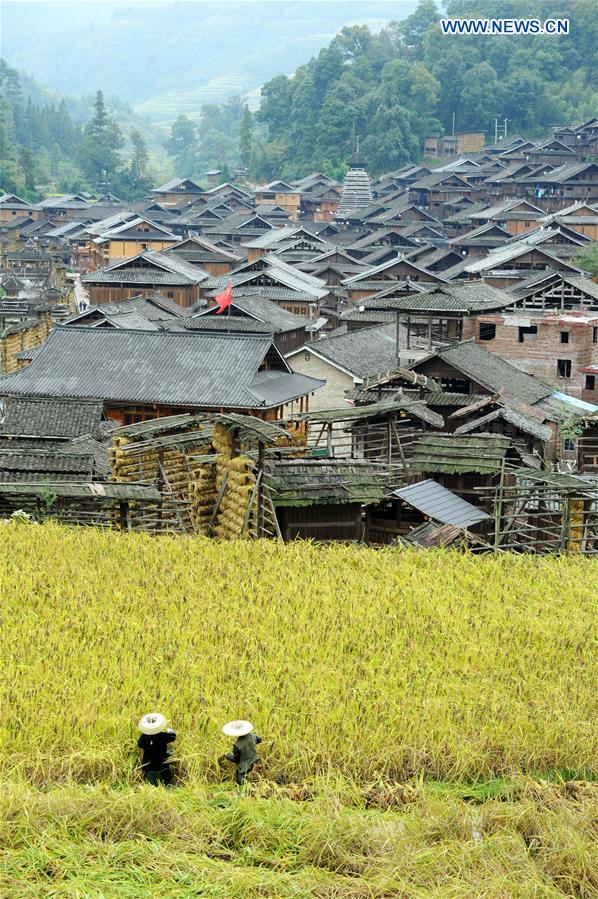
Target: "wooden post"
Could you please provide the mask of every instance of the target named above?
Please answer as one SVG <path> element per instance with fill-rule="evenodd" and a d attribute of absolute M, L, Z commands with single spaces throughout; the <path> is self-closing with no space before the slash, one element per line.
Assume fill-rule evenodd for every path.
<path fill-rule="evenodd" d="M 121 499 L 119 502 L 119 510 L 120 530 L 128 530 L 128 501 Z"/>
<path fill-rule="evenodd" d="M 257 464 L 258 468 L 257 479 L 257 534 L 258 538 L 264 536 L 264 489 L 263 485 L 264 477 L 265 449 L 264 443 L 261 440 L 258 445 L 258 455 Z"/>
<path fill-rule="evenodd" d="M 570 498 L 567 494 L 564 499 L 562 513 L 562 525 L 559 543 L 561 552 L 567 550 L 570 526 Z"/>
<path fill-rule="evenodd" d="M 495 515 L 495 523 L 494 546 L 496 550 L 499 547 L 500 541 L 500 529 L 502 517 L 504 492 L 504 481 L 505 475 L 506 455 L 502 461 L 497 499 L 495 505 L 494 513 Z"/>
<path fill-rule="evenodd" d="M 397 366 L 400 367 L 400 327 L 401 317 L 400 312 L 397 312 L 396 329 L 396 350 Z"/>
<path fill-rule="evenodd" d="M 396 423 L 397 422 L 393 421 L 392 426 L 399 451 L 404 471 L 406 472 L 408 468 L 407 462 L 405 457 L 403 448 L 398 431 L 397 430 Z"/>
<path fill-rule="evenodd" d="M 327 438 L 327 452 L 329 457 L 332 457 L 333 453 L 332 440 L 332 430 L 333 424 L 331 421 L 328 423 Z"/>

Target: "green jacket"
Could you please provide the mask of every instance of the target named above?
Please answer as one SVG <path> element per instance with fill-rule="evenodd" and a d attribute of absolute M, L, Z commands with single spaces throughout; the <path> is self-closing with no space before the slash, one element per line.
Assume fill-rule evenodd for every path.
<path fill-rule="evenodd" d="M 256 745 L 262 742 L 262 738 L 253 733 L 238 738 L 233 747 L 233 751 L 227 754 L 226 758 L 236 763 L 238 772 L 244 774 L 251 770 L 252 766 L 260 760 L 256 750 Z"/>

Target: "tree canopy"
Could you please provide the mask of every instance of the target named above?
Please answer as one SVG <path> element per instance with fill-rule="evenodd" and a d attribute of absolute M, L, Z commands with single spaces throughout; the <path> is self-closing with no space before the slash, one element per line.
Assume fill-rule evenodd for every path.
<path fill-rule="evenodd" d="M 594 71 L 595 6 L 591 0 L 571 0 L 557 9 L 553 0 L 447 0 L 443 14 L 434 0 L 421 0 L 414 13 L 401 22 L 391 22 L 376 35 L 363 25 L 343 28 L 330 44 L 291 77 L 280 75 L 263 85 L 261 105 L 253 123 L 266 129 L 260 133 L 255 128 L 252 139 L 259 177 L 297 177 L 314 168 L 339 167 L 353 151 L 357 137 L 369 158 L 371 171 L 376 174 L 418 158 L 424 137 L 431 131 L 450 134 L 454 116 L 456 131 L 481 130 L 492 136 L 495 117 L 508 120 L 509 132 L 535 137 L 554 123 L 580 121 L 595 114 L 596 98 Z M 439 23 L 442 16 L 568 18 L 571 26 L 569 35 L 463 36 L 443 35 Z M 247 154 L 247 131 L 243 135 Z"/>

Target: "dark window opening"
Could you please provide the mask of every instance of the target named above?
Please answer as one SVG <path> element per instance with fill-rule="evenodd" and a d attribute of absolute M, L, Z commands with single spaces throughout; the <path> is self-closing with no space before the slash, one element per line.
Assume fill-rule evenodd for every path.
<path fill-rule="evenodd" d="M 491 323 L 487 323 L 481 322 L 479 325 L 479 336 L 480 340 L 489 341 L 495 339 L 496 335 L 496 325 Z"/>
<path fill-rule="evenodd" d="M 586 375 L 585 380 L 585 389 L 589 391 L 594 391 L 596 382 L 596 375 Z"/>
<path fill-rule="evenodd" d="M 167 291 L 166 295 L 167 297 L 173 299 L 174 297 L 174 292 L 172 291 Z"/>
<path fill-rule="evenodd" d="M 570 438 L 563 438 L 563 450 L 567 452 L 574 452 L 576 447 L 575 440 Z"/>
<path fill-rule="evenodd" d="M 519 326 L 519 332 L 518 341 L 521 343 L 534 339 L 537 335 L 537 326 L 531 326 L 525 327 Z"/>
<path fill-rule="evenodd" d="M 557 368 L 558 376 L 562 378 L 571 378 L 571 360 L 565 359 L 558 359 L 557 362 Z"/>
<path fill-rule="evenodd" d="M 598 327 L 594 327 L 593 330 L 593 343 L 598 343 Z"/>
<path fill-rule="evenodd" d="M 464 394 L 470 394 L 470 383 L 468 380 L 455 377 L 444 377 L 441 381 L 441 385 L 446 391 Z"/>
<path fill-rule="evenodd" d="M 570 343 L 569 342 L 569 332 L 567 331 L 561 331 L 560 334 L 560 342 L 564 344 Z"/>

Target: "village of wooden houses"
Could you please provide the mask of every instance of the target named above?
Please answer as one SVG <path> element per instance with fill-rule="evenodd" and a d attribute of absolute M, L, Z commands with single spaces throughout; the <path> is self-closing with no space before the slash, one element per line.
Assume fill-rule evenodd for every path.
<path fill-rule="evenodd" d="M 355 145 L 342 183 L 317 171 L 295 182 L 250 183 L 242 170 L 228 183 L 216 169 L 195 181 L 185 173 L 153 188 L 143 202 L 125 203 L 115 195 L 63 194 L 32 204 L 12 192 L 0 196 L 0 515 L 22 510 L 39 519 L 49 515 L 65 522 L 230 539 L 263 537 L 468 548 L 476 552 L 497 551 L 598 553 L 598 282 L 576 262 L 598 236 L 598 119 L 555 128 L 540 141 L 514 137 L 494 143 L 473 132 L 427 139 L 420 162 L 372 179 L 364 153 Z"/>

